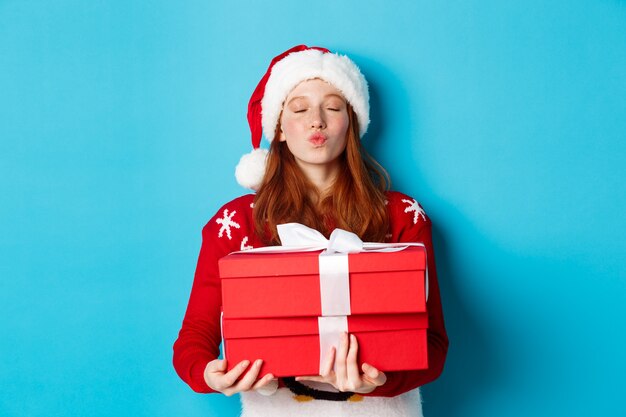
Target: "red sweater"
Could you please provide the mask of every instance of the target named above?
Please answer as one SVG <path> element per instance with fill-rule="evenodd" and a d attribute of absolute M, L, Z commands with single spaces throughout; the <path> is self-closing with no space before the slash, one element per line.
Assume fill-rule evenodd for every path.
<path fill-rule="evenodd" d="M 221 338 L 220 320 L 221 300 L 221 284 L 218 272 L 218 260 L 231 252 L 265 246 L 255 234 L 252 212 L 254 194 L 248 194 L 233 200 L 223 206 L 202 230 L 202 243 L 187 310 L 177 339 L 174 344 L 173 364 L 178 374 L 194 391 L 204 393 L 214 392 L 206 383 L 203 375 L 207 363 L 218 357 Z M 397 192 L 387 192 L 390 229 L 387 242 L 423 242 L 427 251 L 429 274 L 429 297 L 427 303 L 429 318 L 428 341 L 429 368 L 425 370 L 387 372 L 387 383 L 366 395 L 377 396 L 395 396 L 437 379 L 443 369 L 448 347 L 448 340 L 444 324 L 431 235 L 431 221 L 416 200 Z"/>

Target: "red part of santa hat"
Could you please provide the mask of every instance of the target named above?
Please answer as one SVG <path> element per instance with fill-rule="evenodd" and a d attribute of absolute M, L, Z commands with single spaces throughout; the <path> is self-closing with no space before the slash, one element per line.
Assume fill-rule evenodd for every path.
<path fill-rule="evenodd" d="M 358 118 L 360 137 L 364 135 L 369 124 L 369 95 L 367 82 L 357 66 L 346 56 L 331 53 L 328 49 L 320 47 L 309 47 L 305 45 L 298 45 L 282 53 L 274 58 L 253 93 L 248 106 L 248 120 L 252 138 L 253 151 L 243 156 L 237 166 L 235 174 L 238 182 L 241 186 L 257 190 L 265 172 L 265 162 L 268 151 L 260 148 L 262 134 L 271 142 L 275 136 L 275 131 L 285 98 L 301 82 L 308 79 L 320 78 L 331 84 L 340 91 L 353 108 Z"/>

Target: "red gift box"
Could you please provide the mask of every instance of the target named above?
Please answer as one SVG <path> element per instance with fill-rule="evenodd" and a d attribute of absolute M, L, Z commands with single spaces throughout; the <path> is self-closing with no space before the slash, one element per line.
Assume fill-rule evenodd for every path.
<path fill-rule="evenodd" d="M 224 353 L 228 361 L 229 370 L 245 358 L 251 361 L 259 359 L 264 360 L 260 375 L 271 373 L 276 377 L 314 375 L 319 374 L 320 360 L 320 344 L 318 331 L 318 321 L 316 317 L 296 317 L 292 318 L 257 319 L 223 319 L 222 326 L 224 337 Z M 395 315 L 364 315 L 348 317 L 348 332 L 355 335 L 359 344 L 358 362 L 360 367 L 363 362 L 369 363 L 382 371 L 389 371 L 427 368 L 427 334 L 428 318 L 426 313 Z"/>
<path fill-rule="evenodd" d="M 318 375 L 320 363 L 320 330 L 323 322 L 317 319 L 324 314 L 320 276 L 320 252 L 298 252 L 294 253 L 267 253 L 263 254 L 239 253 L 229 255 L 218 261 L 222 285 L 224 353 L 230 368 L 245 359 L 251 360 L 264 359 L 263 374 L 270 372 L 276 376 Z M 428 325 L 426 310 L 426 284 L 425 280 L 426 256 L 424 247 L 415 246 L 394 252 L 361 252 L 347 255 L 349 292 L 349 311 L 347 315 L 347 331 L 355 335 L 359 343 L 359 363 L 367 362 L 383 371 L 422 369 L 428 367 L 426 332 Z"/>
<path fill-rule="evenodd" d="M 322 316 L 319 270 L 319 252 L 298 252 L 294 253 L 274 253 L 260 254 L 238 253 L 229 255 L 219 260 L 219 268 L 222 281 L 222 298 L 224 318 L 255 318 Z M 425 312 L 425 277 L 426 253 L 424 247 L 416 246 L 395 252 L 363 252 L 348 255 L 351 314 L 384 314 Z"/>

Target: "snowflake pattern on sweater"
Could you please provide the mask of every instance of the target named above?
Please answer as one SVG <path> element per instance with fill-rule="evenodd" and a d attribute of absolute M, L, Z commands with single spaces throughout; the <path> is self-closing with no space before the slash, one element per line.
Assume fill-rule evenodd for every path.
<path fill-rule="evenodd" d="M 249 239 L 248 236 L 246 236 L 242 239 L 240 247 L 241 252 L 242 251 L 251 249 L 255 248 L 252 246 L 247 244 Z"/>
<path fill-rule="evenodd" d="M 225 208 L 223 212 L 223 217 L 216 219 L 216 223 L 221 224 L 221 226 L 218 233 L 218 237 L 222 237 L 225 231 L 229 240 L 232 239 L 232 232 L 231 227 L 238 229 L 240 228 L 240 224 L 233 221 L 233 218 L 238 211 L 234 210 L 229 214 L 229 210 Z"/>
<path fill-rule="evenodd" d="M 408 205 L 404 210 L 405 213 L 409 213 L 413 212 L 413 223 L 416 225 L 420 215 L 425 222 L 426 219 L 425 212 L 416 200 L 412 199 L 402 199 L 402 202 L 408 204 Z"/>

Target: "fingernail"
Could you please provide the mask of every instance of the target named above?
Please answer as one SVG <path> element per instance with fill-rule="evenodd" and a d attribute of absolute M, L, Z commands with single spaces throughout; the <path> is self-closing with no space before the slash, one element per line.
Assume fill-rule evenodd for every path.
<path fill-rule="evenodd" d="M 356 339 L 354 335 L 350 335 L 351 340 L 353 341 L 357 340 Z"/>
<path fill-rule="evenodd" d="M 263 361 L 261 359 L 257 359 L 255 362 L 255 366 L 259 366 L 261 365 Z"/>
<path fill-rule="evenodd" d="M 248 360 L 244 360 L 241 365 L 241 366 L 245 368 L 246 367 L 248 366 L 250 362 Z"/>

